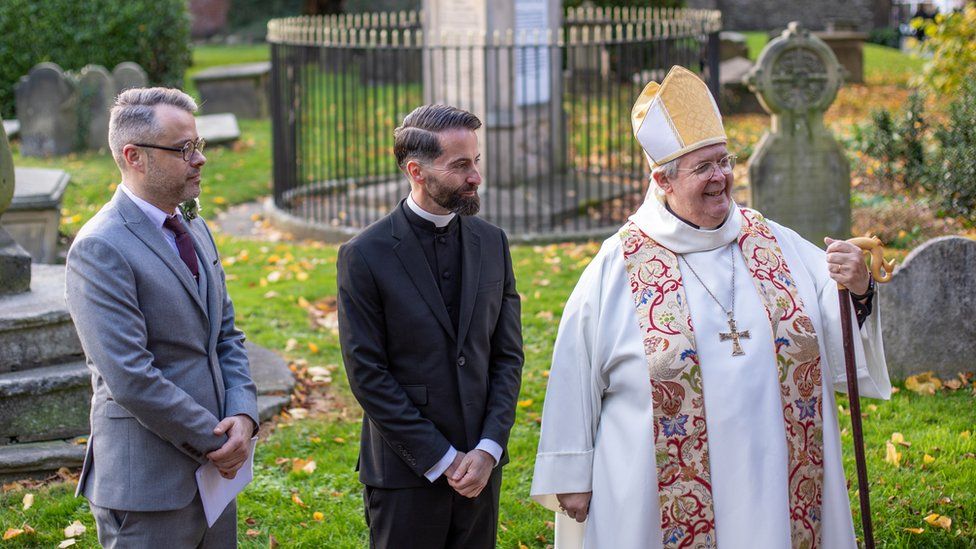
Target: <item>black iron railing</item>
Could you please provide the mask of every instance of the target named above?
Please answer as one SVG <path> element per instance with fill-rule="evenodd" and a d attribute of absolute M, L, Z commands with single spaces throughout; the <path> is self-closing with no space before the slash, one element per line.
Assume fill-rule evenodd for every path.
<path fill-rule="evenodd" d="M 672 65 L 679 64 L 702 73 L 714 91 L 717 81 L 719 15 L 717 11 L 660 9 L 568 10 L 560 32 L 495 33 L 491 36 L 451 33 L 425 36 L 419 15 L 413 12 L 359 16 L 287 18 L 270 21 L 268 37 L 272 53 L 273 185 L 274 205 L 280 212 L 326 232 L 349 233 L 379 219 L 405 196 L 409 187 L 393 160 L 393 130 L 412 109 L 427 102 L 447 103 L 473 111 L 485 124 L 479 135 L 483 161 L 482 216 L 506 229 L 514 239 L 557 239 L 604 232 L 619 225 L 643 198 L 647 183 L 647 167 L 631 129 L 630 114 L 633 102 L 647 81 L 660 81 Z"/>

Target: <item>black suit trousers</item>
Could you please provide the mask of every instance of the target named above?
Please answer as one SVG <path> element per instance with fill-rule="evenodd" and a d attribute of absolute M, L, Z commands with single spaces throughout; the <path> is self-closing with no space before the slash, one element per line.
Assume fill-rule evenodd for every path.
<path fill-rule="evenodd" d="M 455 492 L 442 477 L 428 487 L 388 489 L 364 486 L 364 508 L 370 535 L 370 549 L 493 549 L 496 545 L 499 499 L 502 477 L 502 469 L 496 467 L 483 491 L 475 498 L 468 498 Z"/>

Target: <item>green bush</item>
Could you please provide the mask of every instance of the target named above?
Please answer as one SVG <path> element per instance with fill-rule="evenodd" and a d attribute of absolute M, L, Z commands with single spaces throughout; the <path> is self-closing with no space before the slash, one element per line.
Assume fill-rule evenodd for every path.
<path fill-rule="evenodd" d="M 888 110 L 876 110 L 872 112 L 872 122 L 863 136 L 862 151 L 879 161 L 878 178 L 891 192 L 908 191 L 914 194 L 923 190 L 931 190 L 931 168 L 926 143 L 928 132 L 928 124 L 925 118 L 924 107 L 924 98 L 916 92 L 911 95 L 905 109 L 895 117 Z"/>
<path fill-rule="evenodd" d="M 868 42 L 891 48 L 899 48 L 901 36 L 899 30 L 895 27 L 881 27 L 870 30 Z"/>
<path fill-rule="evenodd" d="M 938 14 L 934 20 L 915 19 L 911 22 L 914 27 L 924 29 L 926 40 L 920 44 L 924 51 L 932 56 L 926 64 L 922 76 L 925 83 L 935 92 L 943 96 L 952 96 L 959 90 L 972 69 L 976 64 L 976 4 L 970 2 L 962 10 L 946 14 Z"/>
<path fill-rule="evenodd" d="M 976 71 L 971 71 L 968 78 L 964 79 L 959 95 L 949 106 L 947 124 L 936 129 L 935 136 L 940 145 L 940 159 L 937 176 L 933 178 L 933 184 L 940 201 L 941 209 L 945 214 L 961 218 L 970 226 L 976 225 L 976 80 Z"/>
<path fill-rule="evenodd" d="M 88 64 L 100 64 L 111 70 L 117 63 L 133 60 L 145 69 L 152 84 L 182 86 L 184 72 L 190 63 L 189 18 L 185 0 L 44 0 L 0 0 L 0 84 L 0 113 L 5 119 L 14 116 L 14 84 L 36 64 L 45 61 L 55 62 L 66 70 L 77 70 Z"/>

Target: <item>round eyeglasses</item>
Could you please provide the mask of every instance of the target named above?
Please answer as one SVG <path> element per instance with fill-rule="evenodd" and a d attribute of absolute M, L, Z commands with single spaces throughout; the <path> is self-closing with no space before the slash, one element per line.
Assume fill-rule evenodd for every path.
<path fill-rule="evenodd" d="M 693 168 L 677 169 L 678 172 L 690 172 L 697 178 L 699 182 L 705 182 L 711 177 L 715 169 L 718 169 L 722 175 L 726 175 L 731 174 L 734 168 L 737 157 L 733 153 L 725 156 L 716 162 L 712 161 L 703 162 Z"/>
<path fill-rule="evenodd" d="M 163 146 L 159 145 L 139 143 L 133 143 L 134 146 L 158 149 L 176 152 L 180 152 L 184 161 L 188 162 L 196 150 L 202 154 L 206 144 L 205 139 L 201 137 L 195 140 L 186 141 L 181 148 Z"/>

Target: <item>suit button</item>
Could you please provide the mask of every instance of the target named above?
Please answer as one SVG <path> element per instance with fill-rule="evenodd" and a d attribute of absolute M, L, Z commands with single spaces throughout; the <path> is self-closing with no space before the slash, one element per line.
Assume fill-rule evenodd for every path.
<path fill-rule="evenodd" d="M 445 270 L 442 274 L 442 277 L 445 279 L 449 279 L 451 278 L 451 274 L 450 272 Z"/>
<path fill-rule="evenodd" d="M 446 237 L 442 236 L 439 236 L 438 238 L 438 242 L 442 244 L 445 244 L 446 242 Z"/>
<path fill-rule="evenodd" d="M 463 356 L 459 356 L 456 362 L 458 366 L 464 366 L 466 363 L 466 358 L 462 355 Z"/>

